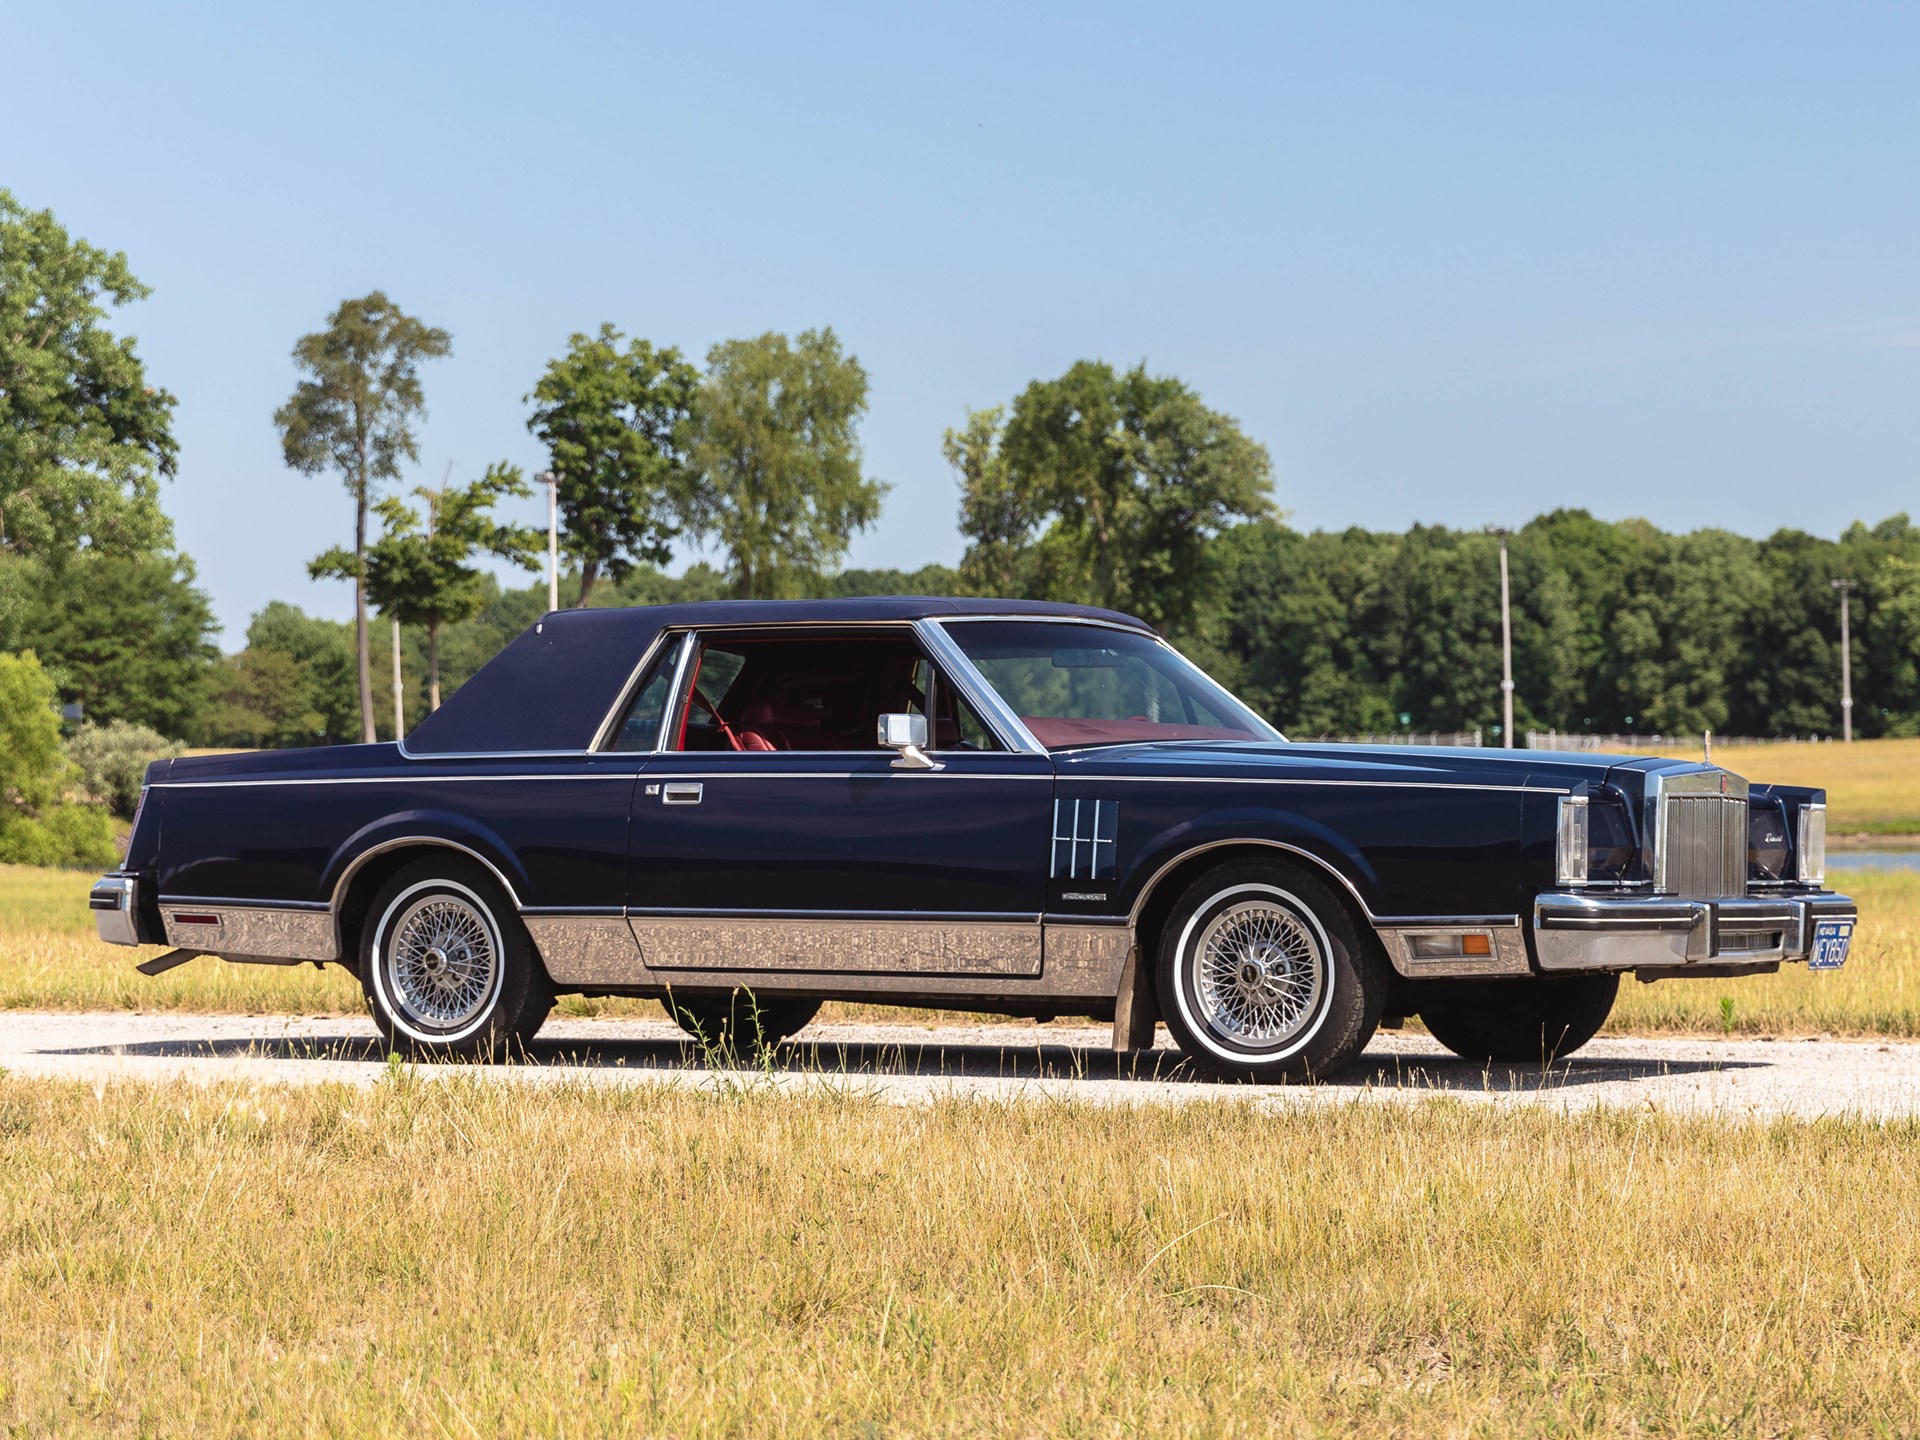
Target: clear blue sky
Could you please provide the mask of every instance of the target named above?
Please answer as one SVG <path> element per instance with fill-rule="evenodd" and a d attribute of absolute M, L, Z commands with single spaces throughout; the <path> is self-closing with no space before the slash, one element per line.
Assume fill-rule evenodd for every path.
<path fill-rule="evenodd" d="M 295 381 L 287 351 L 341 299 L 377 287 L 454 335 L 454 357 L 430 368 L 420 481 L 505 458 L 539 468 L 521 397 L 568 334 L 606 321 L 697 356 L 725 337 L 832 324 L 872 373 L 868 468 L 895 486 L 880 526 L 856 540 L 851 563 L 911 565 L 958 558 L 954 481 L 938 453 L 942 429 L 1085 356 L 1180 374 L 1272 449 L 1281 502 L 1305 528 L 1514 521 L 1562 504 L 1679 527 L 1838 529 L 1920 506 L 1920 7 L 1890 4 L 838 5 L 29 5 L 0 11 L 8 89 L 0 108 L 0 182 L 97 243 L 126 250 L 155 297 L 123 315 L 159 381 L 180 395 L 181 473 L 165 499 L 232 641 L 269 597 L 344 617 L 347 587 L 307 581 L 305 560 L 350 530 L 344 490 L 282 469 L 270 416 Z"/>

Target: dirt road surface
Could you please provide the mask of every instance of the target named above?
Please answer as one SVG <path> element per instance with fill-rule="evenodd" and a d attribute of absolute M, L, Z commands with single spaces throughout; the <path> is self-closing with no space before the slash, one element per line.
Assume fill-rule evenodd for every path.
<path fill-rule="evenodd" d="M 1494 1106 L 1638 1107 L 1742 1117 L 1849 1115 L 1887 1119 L 1920 1115 L 1920 1043 L 1828 1040 L 1602 1039 L 1555 1066 L 1469 1066 L 1422 1037 L 1383 1032 L 1352 1071 L 1324 1085 L 1276 1087 L 1217 1084 L 1194 1077 L 1169 1049 L 1117 1058 L 1107 1050 L 1105 1027 L 842 1024 L 812 1026 L 767 1064 L 739 1068 L 711 1062 L 663 1020 L 553 1020 L 522 1063 L 479 1067 L 423 1065 L 424 1077 L 476 1073 L 494 1082 L 537 1084 L 824 1087 L 907 1104 L 951 1096 L 1002 1098 L 1041 1096 L 1095 1103 L 1178 1103 L 1227 1098 L 1273 1105 L 1416 1101 L 1435 1096 Z M 0 1066 L 13 1074 L 65 1078 L 371 1084 L 388 1066 L 370 1023 L 354 1018 L 12 1012 L 0 1014 Z"/>

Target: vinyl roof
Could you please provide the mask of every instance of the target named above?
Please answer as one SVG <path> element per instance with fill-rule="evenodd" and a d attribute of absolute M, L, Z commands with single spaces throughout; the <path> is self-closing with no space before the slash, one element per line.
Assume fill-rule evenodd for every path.
<path fill-rule="evenodd" d="M 740 626 L 800 622 L 829 624 L 985 615 L 1104 620 L 1149 630 L 1143 621 L 1117 611 L 1047 602 L 898 596 L 822 600 L 694 602 L 661 606 L 554 611 L 511 642 L 407 736 L 406 749 L 415 755 L 584 750 L 660 631 L 689 626 Z"/>

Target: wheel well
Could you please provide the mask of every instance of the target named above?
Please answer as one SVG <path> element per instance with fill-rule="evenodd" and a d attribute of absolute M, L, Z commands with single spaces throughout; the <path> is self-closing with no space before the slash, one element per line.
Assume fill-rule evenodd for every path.
<path fill-rule="evenodd" d="M 1135 924 L 1135 938 L 1142 964 L 1150 975 L 1157 964 L 1161 932 L 1180 896 L 1198 876 L 1219 866 L 1237 861 L 1254 860 L 1294 864 L 1317 878 L 1329 881 L 1328 888 L 1347 912 L 1363 942 L 1370 940 L 1378 947 L 1373 924 L 1351 890 L 1351 882 L 1328 863 L 1298 850 L 1253 842 L 1218 845 L 1190 855 L 1153 878 Z"/>
<path fill-rule="evenodd" d="M 344 892 L 336 902 L 335 919 L 340 954 L 345 965 L 357 973 L 359 939 L 374 900 L 386 883 L 402 869 L 423 859 L 450 856 L 466 863 L 476 864 L 492 878 L 497 880 L 496 872 L 463 847 L 423 840 L 417 843 L 407 843 L 382 851 L 368 859 L 350 874 Z M 517 914 L 510 890 L 504 896 L 510 916 Z"/>

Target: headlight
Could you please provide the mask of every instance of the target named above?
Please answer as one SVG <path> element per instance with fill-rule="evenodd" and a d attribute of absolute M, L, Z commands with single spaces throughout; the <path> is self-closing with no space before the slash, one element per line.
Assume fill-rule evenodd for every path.
<path fill-rule="evenodd" d="M 1636 853 L 1632 829 L 1625 807 L 1616 796 L 1604 795 L 1592 797 L 1575 795 L 1560 797 L 1556 841 L 1556 879 L 1562 886 L 1620 882 L 1628 878 Z"/>
<path fill-rule="evenodd" d="M 1798 813 L 1796 845 L 1797 861 L 1797 878 L 1802 884 L 1818 885 L 1824 883 L 1826 852 L 1826 806 L 1822 803 L 1810 803 L 1801 805 Z"/>

